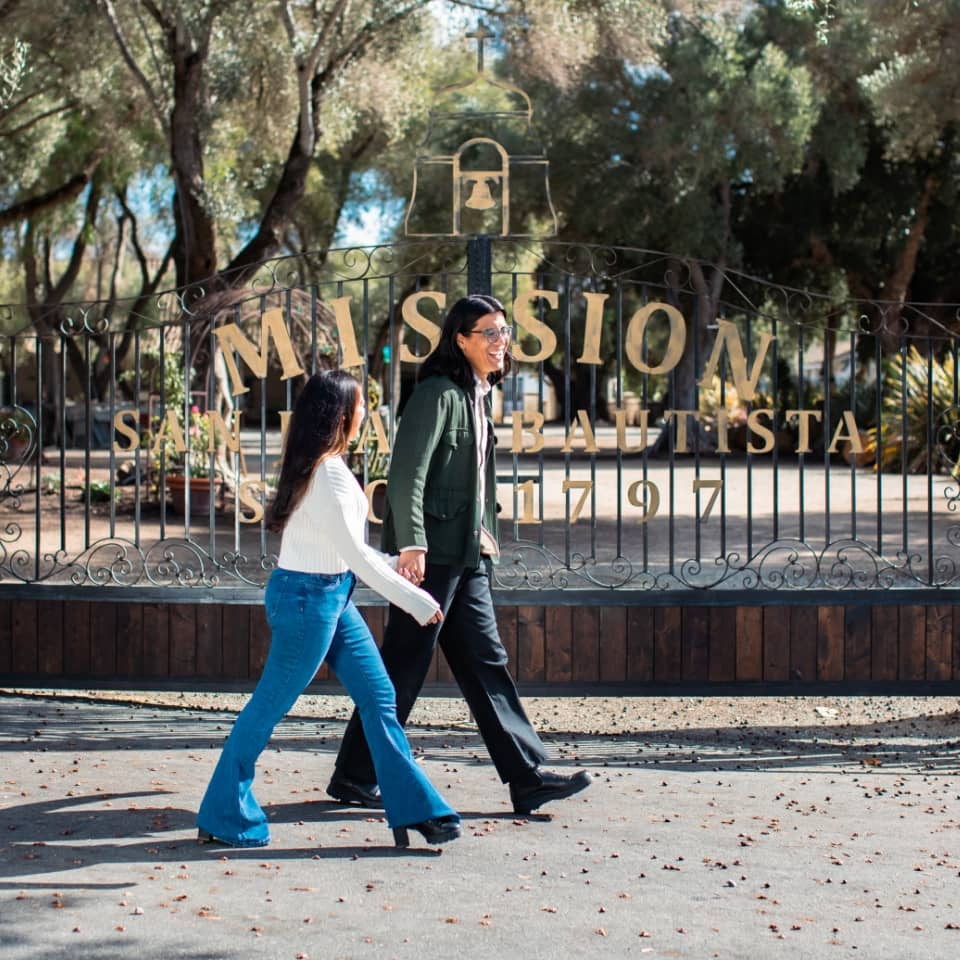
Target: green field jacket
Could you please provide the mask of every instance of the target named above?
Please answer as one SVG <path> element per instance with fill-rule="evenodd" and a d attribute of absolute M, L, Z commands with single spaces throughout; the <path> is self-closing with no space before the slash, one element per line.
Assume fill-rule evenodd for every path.
<path fill-rule="evenodd" d="M 497 538 L 495 441 L 487 397 L 488 439 L 485 481 L 485 503 L 480 504 L 478 462 L 473 408 L 469 394 L 447 377 L 433 376 L 420 382 L 404 408 L 394 442 L 387 484 L 387 505 L 384 518 L 382 545 L 385 551 L 393 554 L 406 547 L 426 547 L 429 561 L 452 566 L 475 567 L 480 563 L 480 525 Z"/>

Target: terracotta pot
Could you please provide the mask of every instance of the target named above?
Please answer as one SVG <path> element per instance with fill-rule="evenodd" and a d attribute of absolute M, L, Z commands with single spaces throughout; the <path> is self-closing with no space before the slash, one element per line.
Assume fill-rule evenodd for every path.
<path fill-rule="evenodd" d="M 211 501 L 210 477 L 191 477 L 189 485 L 190 491 L 190 512 L 192 516 L 211 515 L 215 507 L 215 503 Z M 172 511 L 177 515 L 186 515 L 186 490 L 187 484 L 186 477 L 181 474 L 173 474 L 166 477 L 166 487 L 170 494 Z M 220 488 L 220 480 L 214 480 L 214 499 Z"/>

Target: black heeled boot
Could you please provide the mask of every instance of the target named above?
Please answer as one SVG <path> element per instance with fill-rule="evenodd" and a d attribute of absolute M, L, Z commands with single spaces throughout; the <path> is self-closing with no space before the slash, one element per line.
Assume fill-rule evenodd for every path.
<path fill-rule="evenodd" d="M 461 834 L 460 819 L 455 815 L 448 815 L 443 817 L 433 818 L 417 823 L 393 828 L 395 844 L 398 848 L 405 848 L 409 846 L 409 830 L 415 830 L 421 834 L 426 842 L 430 844 L 441 844 L 459 838 Z"/>

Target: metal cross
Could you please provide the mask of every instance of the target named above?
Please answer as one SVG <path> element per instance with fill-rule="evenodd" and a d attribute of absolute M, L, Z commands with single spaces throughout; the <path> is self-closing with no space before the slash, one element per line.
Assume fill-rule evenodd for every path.
<path fill-rule="evenodd" d="M 486 28 L 482 20 L 478 20 L 478 24 L 476 30 L 466 34 L 467 39 L 476 39 L 478 43 L 478 72 L 483 72 L 484 68 L 484 42 L 489 39 L 492 39 L 495 35 Z"/>

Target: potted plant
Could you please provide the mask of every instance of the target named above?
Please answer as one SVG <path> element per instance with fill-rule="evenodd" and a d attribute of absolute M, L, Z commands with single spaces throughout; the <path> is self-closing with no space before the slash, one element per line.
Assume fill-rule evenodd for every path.
<path fill-rule="evenodd" d="M 166 477 L 166 489 L 171 493 L 171 501 L 174 512 L 182 515 L 186 513 L 186 492 L 189 487 L 191 510 L 197 512 L 208 512 L 211 508 L 211 492 L 215 495 L 221 490 L 221 479 L 214 470 L 211 484 L 210 447 L 212 431 L 209 414 L 200 412 L 199 406 L 192 405 L 187 426 L 184 433 L 187 449 L 182 451 L 177 449 L 176 438 L 169 433 L 165 434 L 163 444 L 165 455 Z"/>

